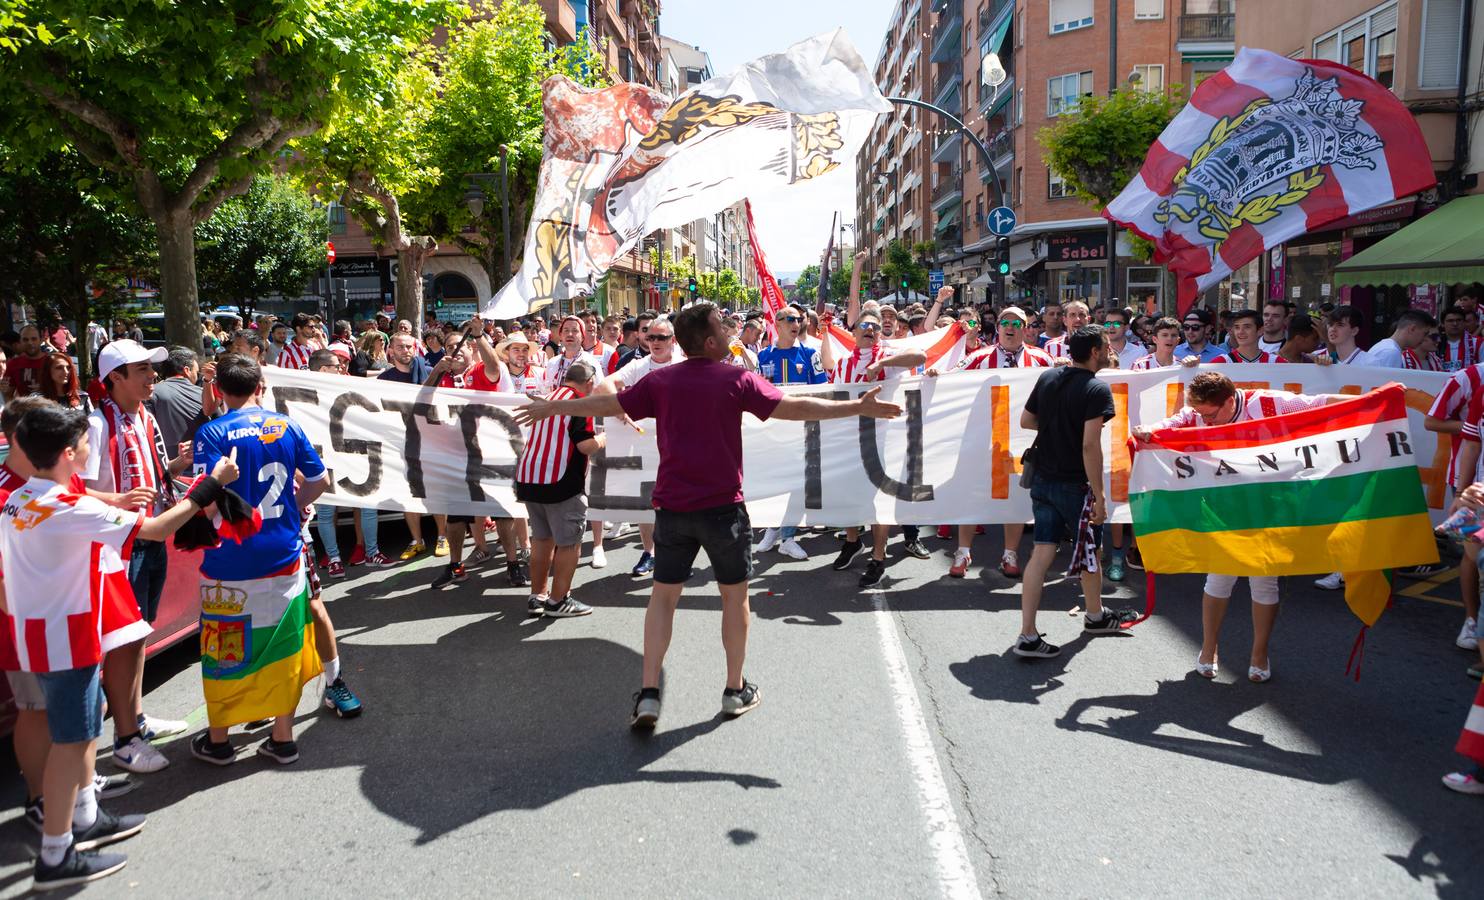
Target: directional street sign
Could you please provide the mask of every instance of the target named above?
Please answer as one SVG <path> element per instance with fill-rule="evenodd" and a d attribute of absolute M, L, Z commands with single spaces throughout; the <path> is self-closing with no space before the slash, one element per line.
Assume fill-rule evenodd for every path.
<path fill-rule="evenodd" d="M 666 291 L 670 289 L 670 282 L 666 281 L 656 281 L 654 284 L 655 289 L 661 291 Z"/>
<path fill-rule="evenodd" d="M 941 270 L 930 270 L 928 280 L 928 297 L 935 297 L 937 292 L 944 284 L 944 272 Z"/>
<path fill-rule="evenodd" d="M 1009 207 L 1002 206 L 992 209 L 987 215 L 987 224 L 991 233 L 997 236 L 1007 236 L 1011 234 L 1017 222 L 1015 213 Z"/>

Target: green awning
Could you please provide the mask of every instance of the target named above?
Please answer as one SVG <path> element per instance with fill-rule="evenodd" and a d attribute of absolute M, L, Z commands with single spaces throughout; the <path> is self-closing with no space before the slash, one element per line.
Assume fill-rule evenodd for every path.
<path fill-rule="evenodd" d="M 958 223 L 959 219 L 958 211 L 960 207 L 960 203 L 955 203 L 950 206 L 951 212 L 940 215 L 938 220 L 934 228 L 934 234 L 937 235 L 941 234 L 949 228 Z"/>
<path fill-rule="evenodd" d="M 998 26 L 991 32 L 987 46 L 988 52 L 999 53 L 1005 37 L 1009 31 L 1013 18 L 1013 12 L 1003 16 L 1002 20 Z"/>
<path fill-rule="evenodd" d="M 1455 199 L 1337 266 L 1334 281 L 1340 285 L 1404 285 L 1442 283 L 1452 284 L 1484 281 L 1484 194 Z"/>

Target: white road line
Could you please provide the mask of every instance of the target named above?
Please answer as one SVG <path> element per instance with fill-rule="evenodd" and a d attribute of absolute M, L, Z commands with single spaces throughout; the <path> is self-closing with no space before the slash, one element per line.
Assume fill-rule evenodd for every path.
<path fill-rule="evenodd" d="M 894 702 L 906 744 L 906 752 L 918 790 L 918 797 L 937 867 L 942 895 L 949 898 L 977 898 L 981 896 L 974 871 L 927 725 L 903 646 L 883 593 L 874 592 L 875 620 Z"/>

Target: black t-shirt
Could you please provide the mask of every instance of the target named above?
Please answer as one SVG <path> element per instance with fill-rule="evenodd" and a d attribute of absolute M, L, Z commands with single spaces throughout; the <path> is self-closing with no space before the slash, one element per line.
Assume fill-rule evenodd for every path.
<path fill-rule="evenodd" d="M 559 503 L 585 492 L 585 482 L 589 458 L 578 449 L 579 442 L 595 438 L 595 434 L 591 426 L 592 419 L 574 416 L 569 419 L 567 432 L 571 443 L 570 456 L 565 473 L 558 481 L 548 484 L 529 483 L 517 481 L 515 485 L 516 499 L 521 502 L 548 503 Z"/>
<path fill-rule="evenodd" d="M 1085 423 L 1093 419 L 1110 420 L 1115 413 L 1112 393 L 1108 385 L 1089 371 L 1075 366 L 1063 366 L 1042 372 L 1024 407 L 1038 418 L 1038 435 L 1035 442 L 1035 465 L 1037 473 L 1053 481 L 1088 484 L 1082 456 L 1082 442 Z"/>
<path fill-rule="evenodd" d="M 377 375 L 378 379 L 418 385 L 425 383 L 432 370 L 421 357 L 414 357 L 411 362 L 410 371 L 405 373 L 393 366 L 386 369 Z"/>

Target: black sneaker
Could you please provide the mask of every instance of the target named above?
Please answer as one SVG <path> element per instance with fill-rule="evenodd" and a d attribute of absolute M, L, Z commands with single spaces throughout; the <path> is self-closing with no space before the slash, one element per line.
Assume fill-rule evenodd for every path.
<path fill-rule="evenodd" d="M 1012 650 L 1015 655 L 1030 658 L 1050 658 L 1059 655 L 1061 648 L 1046 641 L 1038 634 L 1035 638 L 1020 636 Z"/>
<path fill-rule="evenodd" d="M 849 568 L 854 559 L 863 552 L 863 544 L 861 540 L 844 541 L 837 557 L 831 567 L 835 570 L 840 571 Z"/>
<path fill-rule="evenodd" d="M 1141 554 L 1137 546 L 1130 548 L 1126 556 L 1126 563 L 1129 568 L 1142 571 L 1145 569 Z"/>
<path fill-rule="evenodd" d="M 1440 563 L 1434 563 L 1405 568 L 1400 568 L 1395 570 L 1396 574 L 1407 577 L 1420 579 L 1430 577 L 1444 571 L 1447 567 Z"/>
<path fill-rule="evenodd" d="M 95 773 L 94 786 L 97 800 L 109 800 L 128 793 L 133 790 L 136 785 L 126 774 L 107 776 Z"/>
<path fill-rule="evenodd" d="M 29 801 L 25 804 L 23 816 L 26 822 L 32 826 L 38 833 L 42 833 L 44 829 L 44 807 L 43 798 L 39 797 Z"/>
<path fill-rule="evenodd" d="M 549 600 L 542 606 L 545 617 L 557 618 L 576 617 L 589 615 L 594 611 L 591 607 L 575 599 L 569 594 L 560 601 Z"/>
<path fill-rule="evenodd" d="M 271 719 L 259 719 L 242 724 L 243 731 L 253 731 L 269 725 L 272 721 Z"/>
<path fill-rule="evenodd" d="M 906 542 L 904 549 L 907 554 L 919 559 L 929 559 L 932 555 L 930 551 L 920 539 Z"/>
<path fill-rule="evenodd" d="M 539 617 L 544 615 L 545 611 L 545 600 L 540 596 L 529 596 L 528 603 L 528 616 Z"/>
<path fill-rule="evenodd" d="M 631 729 L 652 729 L 656 726 L 661 710 L 660 691 L 656 688 L 645 688 L 634 694 L 635 705 L 631 717 Z"/>
<path fill-rule="evenodd" d="M 463 566 L 451 564 L 430 584 L 433 589 L 441 589 L 456 583 L 461 583 L 467 580 L 467 573 Z"/>
<path fill-rule="evenodd" d="M 520 561 L 518 560 L 507 563 L 507 576 L 511 585 L 517 587 L 522 587 L 529 586 L 530 582 Z"/>
<path fill-rule="evenodd" d="M 1141 616 L 1137 611 L 1129 609 L 1115 609 L 1104 607 L 1102 618 L 1095 620 L 1088 616 L 1084 616 L 1084 632 L 1099 634 L 1108 634 L 1117 633 L 1123 630 L 1122 626 L 1137 620 Z"/>
<path fill-rule="evenodd" d="M 760 704 L 761 700 L 760 690 L 756 684 L 744 680 L 744 686 L 739 689 L 724 689 L 722 704 L 722 714 L 734 718 L 746 713 Z"/>
<path fill-rule="evenodd" d="M 101 854 L 94 851 L 81 851 L 75 846 L 69 846 L 60 864 L 48 867 L 38 856 L 33 877 L 33 890 L 41 892 L 79 885 L 98 880 L 118 872 L 127 864 L 127 857 L 121 854 Z"/>
<path fill-rule="evenodd" d="M 211 742 L 208 732 L 202 732 L 190 741 L 190 752 L 196 758 L 204 762 L 219 766 L 226 766 L 235 762 L 236 756 L 235 748 L 227 741 L 219 744 Z"/>
<path fill-rule="evenodd" d="M 867 588 L 879 584 L 883 579 L 886 566 L 884 560 L 873 559 L 868 561 L 865 571 L 858 582 L 860 587 Z"/>
<path fill-rule="evenodd" d="M 292 740 L 279 742 L 270 737 L 258 747 L 257 754 L 283 765 L 291 764 L 299 759 L 296 743 Z"/>
<path fill-rule="evenodd" d="M 85 829 L 74 828 L 73 835 L 75 848 L 80 851 L 86 851 L 132 837 L 144 828 L 146 820 L 143 815 L 115 816 L 99 806 L 94 824 Z"/>

